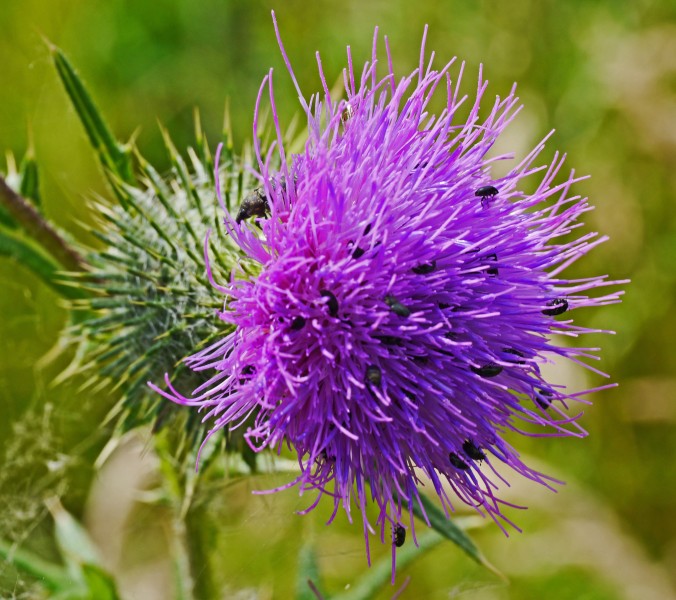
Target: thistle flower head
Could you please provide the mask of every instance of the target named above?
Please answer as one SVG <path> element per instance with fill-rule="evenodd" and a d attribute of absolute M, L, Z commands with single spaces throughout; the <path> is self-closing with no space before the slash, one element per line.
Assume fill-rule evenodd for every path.
<path fill-rule="evenodd" d="M 590 298 L 586 292 L 608 284 L 603 276 L 574 281 L 561 278 L 562 271 L 605 238 L 590 234 L 570 240 L 589 204 L 568 191 L 578 179 L 572 174 L 562 183 L 554 183 L 564 160 L 556 154 L 550 166 L 534 166 L 544 141 L 503 177 L 492 175 L 491 164 L 508 156 L 489 157 L 489 151 L 519 109 L 514 89 L 504 98 L 486 99 L 487 84 L 480 75 L 475 98 L 461 97 L 450 64 L 436 71 L 422 47 L 418 69 L 398 81 L 387 50 L 388 74 L 377 77 L 375 43 L 372 60 L 359 72 L 349 55 L 344 77 L 347 99 L 332 101 L 320 64 L 323 92 L 305 102 L 284 54 L 308 121 L 308 138 L 302 153 L 286 156 L 275 107 L 271 72 L 264 80 L 256 106 L 255 131 L 263 95 L 268 93 L 278 138 L 266 156 L 278 155 L 280 168 L 259 158 L 260 196 L 267 209 L 251 215 L 254 225 L 224 214 L 227 230 L 246 255 L 261 265 L 255 278 L 234 272 L 229 282 L 217 284 L 227 299 L 220 319 L 236 328 L 214 344 L 186 359 L 190 368 L 215 374 L 188 399 L 171 387 L 162 393 L 176 402 L 199 407 L 213 432 L 245 425 L 247 442 L 256 450 L 288 444 L 297 454 L 301 473 L 290 485 L 319 492 L 313 507 L 325 493 L 349 514 L 353 500 L 362 511 L 365 536 L 372 527 L 366 516 L 366 503 L 376 503 L 381 538 L 398 548 L 413 521 L 407 517 L 423 483 L 430 483 L 447 512 L 453 510 L 451 490 L 464 502 L 501 523 L 506 502 L 498 496 L 502 464 L 548 487 L 554 481 L 526 466 L 504 437 L 524 423 L 539 426 L 538 435 L 583 436 L 583 430 L 565 409 L 580 396 L 546 382 L 539 369 L 552 355 L 578 362 L 590 351 L 559 345 L 553 333 L 573 338 L 586 331 L 571 322 L 572 310 L 616 302 L 617 294 Z M 521 192 L 523 178 L 540 177 L 536 191 Z M 435 115 L 428 108 L 433 97 L 445 96 L 445 106 Z M 459 119 L 463 105 L 469 116 Z"/>

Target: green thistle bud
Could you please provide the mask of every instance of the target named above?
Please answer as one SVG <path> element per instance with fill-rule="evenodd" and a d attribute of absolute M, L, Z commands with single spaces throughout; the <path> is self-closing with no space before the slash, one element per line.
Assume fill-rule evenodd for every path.
<path fill-rule="evenodd" d="M 163 134 L 172 169 L 164 177 L 140 155 L 132 143 L 123 144 L 115 138 L 75 69 L 58 48 L 50 47 L 57 71 L 96 153 L 117 201 L 113 206 L 101 201 L 94 202 L 95 223 L 89 232 L 102 243 L 99 248 L 81 248 L 89 267 L 87 272 L 67 274 L 68 283 L 84 295 L 71 303 L 75 318 L 69 334 L 81 349 L 71 370 L 83 370 L 91 374 L 88 383 L 93 390 L 106 388 L 120 390 L 123 394 L 114 414 L 122 431 L 148 423 L 157 431 L 178 417 L 182 424 L 171 428 L 179 433 L 178 450 L 193 451 L 204 435 L 199 416 L 188 416 L 147 389 L 146 381 L 160 381 L 166 372 L 173 372 L 172 384 L 189 392 L 201 383 L 201 375 L 176 363 L 177 358 L 187 356 L 233 327 L 220 321 L 216 312 L 222 308 L 222 295 L 214 291 L 205 269 L 204 252 L 208 251 L 214 278 L 227 279 L 235 265 L 252 275 L 257 270 L 226 235 L 217 199 L 213 160 L 197 114 L 195 119 L 196 147 L 187 149 L 188 162 L 179 153 L 165 130 Z M 257 184 L 234 155 L 228 131 L 228 142 L 219 167 L 220 184 L 228 210 Z M 211 229 L 208 249 L 204 242 Z"/>

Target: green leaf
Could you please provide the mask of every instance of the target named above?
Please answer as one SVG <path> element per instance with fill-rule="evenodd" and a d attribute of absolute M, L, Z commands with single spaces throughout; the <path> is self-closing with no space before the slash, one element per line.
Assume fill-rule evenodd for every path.
<path fill-rule="evenodd" d="M 61 50 L 56 46 L 49 44 L 56 70 L 69 96 L 89 138 L 90 142 L 98 154 L 101 164 L 112 173 L 127 183 L 134 184 L 135 180 L 133 173 L 132 156 L 130 149 L 114 137 L 79 75 Z"/>
<path fill-rule="evenodd" d="M 65 510 L 57 498 L 52 498 L 45 501 L 55 523 L 55 535 L 57 544 L 65 561 L 79 569 L 85 564 L 99 566 L 100 560 L 98 550 L 87 532 L 73 516 Z"/>
<path fill-rule="evenodd" d="M 386 556 L 378 561 L 358 579 L 349 591 L 330 597 L 334 600 L 367 600 L 371 598 L 385 585 L 391 581 L 391 556 Z M 398 570 L 402 569 L 410 564 L 424 553 L 438 545 L 444 538 L 434 531 L 429 531 L 417 537 L 418 547 L 412 542 L 397 550 L 396 565 Z"/>
<path fill-rule="evenodd" d="M 96 565 L 88 564 L 84 564 L 82 567 L 89 598 L 92 600 L 118 600 L 120 599 L 115 582 L 111 575 Z"/>
<path fill-rule="evenodd" d="M 36 275 L 45 283 L 65 298 L 72 299 L 82 298 L 86 295 L 82 290 L 63 284 L 60 279 L 59 275 L 61 267 L 28 241 L 4 230 L 0 229 L 0 256 L 4 256 L 15 260 Z"/>
<path fill-rule="evenodd" d="M 312 586 L 318 589 L 318 584 L 320 577 L 317 557 L 314 546 L 308 543 L 301 547 L 298 560 L 299 564 L 296 586 L 296 600 L 317 600 L 317 594 L 313 591 Z"/>
<path fill-rule="evenodd" d="M 487 568 L 495 574 L 502 578 L 505 578 L 495 567 L 490 564 L 464 530 L 456 524 L 455 520 L 447 518 L 446 514 L 432 502 L 429 498 L 424 495 L 420 495 L 420 504 L 416 498 L 412 504 L 413 514 L 420 519 L 427 522 L 428 519 L 430 526 L 445 538 L 453 542 L 459 547 L 469 556 L 479 564 Z"/>
<path fill-rule="evenodd" d="M 40 582 L 42 586 L 54 592 L 68 589 L 72 587 L 74 582 L 63 567 L 49 562 L 37 556 L 31 552 L 17 548 L 3 540 L 0 540 L 0 558 L 11 564 L 21 571 L 35 578 Z"/>

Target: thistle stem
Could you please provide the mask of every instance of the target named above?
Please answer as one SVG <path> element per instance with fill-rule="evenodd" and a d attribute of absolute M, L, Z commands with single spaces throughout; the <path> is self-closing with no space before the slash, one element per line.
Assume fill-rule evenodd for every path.
<path fill-rule="evenodd" d="M 86 260 L 74 249 L 69 244 L 34 207 L 8 185 L 4 178 L 0 175 L 0 204 L 4 206 L 17 223 L 55 259 L 64 267 L 71 271 L 86 271 Z"/>
<path fill-rule="evenodd" d="M 170 544 L 173 561 L 175 566 L 176 596 L 179 600 L 213 600 L 219 597 L 211 568 L 207 549 L 213 546 L 207 507 L 192 503 L 196 480 L 185 476 L 174 462 L 171 456 L 166 436 L 159 434 L 153 437 L 163 479 L 164 488 L 172 513 L 171 517 L 172 537 Z"/>

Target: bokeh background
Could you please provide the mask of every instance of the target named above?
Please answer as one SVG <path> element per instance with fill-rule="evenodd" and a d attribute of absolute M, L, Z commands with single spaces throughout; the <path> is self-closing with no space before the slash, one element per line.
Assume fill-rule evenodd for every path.
<path fill-rule="evenodd" d="M 156 121 L 166 125 L 180 149 L 191 143 L 193 108 L 199 107 L 207 134 L 214 143 L 221 137 L 225 100 L 229 100 L 236 146 L 250 138 L 253 104 L 262 76 L 273 66 L 282 119 L 288 123 L 299 108 L 276 45 L 269 9 L 275 8 L 290 57 L 305 93 L 319 90 L 314 53 L 320 50 L 325 72 L 338 79 L 349 43 L 359 63 L 369 56 L 374 25 L 390 37 L 396 72 L 402 75 L 416 67 L 423 25 L 429 24 L 428 48 L 436 51 L 439 62 L 454 56 L 466 60 L 469 80 L 482 62 L 493 94 L 505 94 L 516 80 L 525 108 L 507 135 L 507 145 L 520 156 L 552 128 L 557 130 L 544 155 L 549 159 L 557 148 L 568 152 L 568 166 L 593 177 L 577 185 L 577 192 L 590 197 L 597 210 L 588 215 L 586 228 L 608 234 L 612 239 L 584 260 L 575 273 L 609 273 L 615 279 L 632 278 L 622 304 L 575 315 L 586 325 L 617 330 L 617 335 L 588 339 L 589 346 L 602 345 L 602 366 L 621 386 L 595 396 L 582 421 L 591 435 L 585 440 L 518 440 L 518 447 L 543 469 L 569 482 L 556 494 L 516 481 L 508 497 L 531 508 L 511 513 L 525 531 L 506 537 L 492 524 L 473 534 L 486 556 L 509 577 L 509 584 L 477 567 L 454 547 L 442 544 L 400 574 L 399 582 L 411 578 L 401 598 L 558 599 L 676 598 L 676 435 L 676 206 L 676 2 L 651 0 L 447 0 L 307 1 L 229 0 L 1 0 L 0 5 L 0 147 L 20 155 L 32 144 L 41 169 L 41 190 L 46 214 L 75 237 L 86 242 L 87 199 L 110 195 L 78 121 L 58 81 L 42 36 L 63 48 L 81 72 L 117 135 L 126 139 L 137 133 L 140 149 L 155 164 L 169 169 Z M 144 433 L 130 441 L 99 470 L 92 465 L 102 449 L 101 421 L 115 401 L 115 393 L 79 391 L 82 380 L 51 384 L 70 357 L 52 352 L 66 319 L 58 298 L 35 278 L 8 260 L 0 259 L 0 534 L 48 556 L 54 555 L 50 521 L 42 499 L 58 494 L 67 508 L 86 523 L 127 598 L 170 598 L 171 567 L 167 558 L 167 526 L 161 510 L 146 507 L 143 494 L 151 489 L 157 471 Z M 316 541 L 326 591 L 342 591 L 365 567 L 361 532 L 342 518 L 331 529 L 323 526 L 328 514 L 324 508 L 305 518 L 293 513 L 304 505 L 293 490 L 274 497 L 251 497 L 250 490 L 275 484 L 275 478 L 258 477 L 225 485 L 209 508 L 214 527 L 209 546 L 223 598 L 288 598 L 293 590 L 298 549 L 309 536 Z M 0 566 L 0 598 L 32 597 L 31 583 L 9 566 Z M 602 381 L 576 370 L 557 370 L 554 376 L 575 386 L 598 385 Z M 379 597 L 389 598 L 396 588 L 386 588 Z"/>

